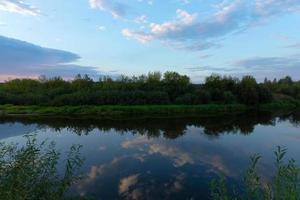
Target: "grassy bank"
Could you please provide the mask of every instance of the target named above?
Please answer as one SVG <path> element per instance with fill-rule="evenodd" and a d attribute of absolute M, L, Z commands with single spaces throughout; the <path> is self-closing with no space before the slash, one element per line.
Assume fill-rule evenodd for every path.
<path fill-rule="evenodd" d="M 171 117 L 175 115 L 180 116 L 190 116 L 199 115 L 199 116 L 227 114 L 233 114 L 245 112 L 248 108 L 244 105 L 237 104 L 231 105 L 227 105 L 208 104 L 204 105 L 152 105 L 130 106 L 64 106 L 58 107 L 36 106 L 24 106 L 4 105 L 0 105 L 0 112 L 2 116 L 13 115 L 45 115 L 74 116 L 90 116 L 100 118 L 130 117 L 148 116 Z"/>
<path fill-rule="evenodd" d="M 300 105 L 300 102 L 298 101 L 274 101 L 274 102 L 266 104 L 263 104 L 259 105 L 259 110 L 265 111 L 269 111 L 284 110 L 292 110 L 299 109 Z"/>
<path fill-rule="evenodd" d="M 214 104 L 192 105 L 151 105 L 129 106 L 63 106 L 59 107 L 39 106 L 26 106 L 4 105 L 0 105 L 0 115 L 4 116 L 13 115 L 32 116 L 32 115 L 55 116 L 79 116 L 81 117 L 86 116 L 96 118 L 109 118 L 132 117 L 157 117 L 190 116 L 207 116 L 242 113 L 251 110 L 256 109 L 265 111 L 282 110 L 294 110 L 297 108 L 297 104 L 279 102 L 275 102 L 277 103 L 264 104 L 257 107 L 250 107 L 245 105 L 237 104 L 232 104 L 228 105 L 222 104 Z"/>

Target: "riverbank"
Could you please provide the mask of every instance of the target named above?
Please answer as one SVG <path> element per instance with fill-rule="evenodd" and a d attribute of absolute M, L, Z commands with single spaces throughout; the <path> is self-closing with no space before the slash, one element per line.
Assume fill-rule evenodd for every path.
<path fill-rule="evenodd" d="M 208 104 L 206 105 L 147 105 L 125 106 L 63 106 L 59 107 L 39 106 L 25 106 L 3 105 L 0 106 L 0 112 L 2 116 L 14 115 L 31 116 L 41 115 L 44 116 L 79 116 L 83 117 L 85 116 L 99 118 L 108 118 L 131 117 L 135 117 L 139 116 L 143 117 L 147 117 L 151 116 L 156 117 L 171 117 L 175 115 L 186 116 L 191 116 L 196 115 L 205 116 L 225 114 L 234 114 L 241 113 L 247 110 L 247 106 L 238 104 L 230 105 L 226 105 Z"/>
<path fill-rule="evenodd" d="M 212 116 L 242 113 L 251 110 L 273 111 L 276 110 L 294 110 L 297 106 L 293 104 L 279 102 L 260 105 L 256 107 L 251 107 L 240 104 L 214 104 L 192 105 L 147 105 L 125 106 L 63 106 L 59 107 L 45 106 L 26 106 L 4 105 L 0 105 L 0 115 L 3 116 L 66 116 L 98 118 L 111 118 L 134 117 L 163 117 L 186 116 Z"/>

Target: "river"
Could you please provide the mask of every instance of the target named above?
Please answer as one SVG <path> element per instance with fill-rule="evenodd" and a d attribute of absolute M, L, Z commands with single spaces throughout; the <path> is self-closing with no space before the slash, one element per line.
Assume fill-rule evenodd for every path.
<path fill-rule="evenodd" d="M 47 118 L 13 117 L 0 119 L 0 142 L 17 142 L 21 144 L 25 141 L 24 134 L 36 134 L 39 141 L 48 139 L 56 142 L 58 150 L 63 152 L 68 150 L 74 143 L 83 145 L 81 152 L 85 159 L 82 169 L 84 176 L 82 180 L 71 188 L 70 195 L 88 195 L 100 199 L 208 199 L 210 194 L 210 182 L 221 175 L 225 176 L 231 185 L 239 185 L 241 181 L 249 163 L 249 156 L 258 153 L 262 155 L 262 159 L 258 166 L 258 170 L 264 180 L 270 180 L 274 171 L 274 151 L 277 145 L 286 147 L 288 151 L 287 157 L 295 159 L 298 165 L 300 161 L 300 113 L 281 114 L 269 113 L 249 113 L 234 116 L 191 118 L 106 120 L 61 118 Z"/>

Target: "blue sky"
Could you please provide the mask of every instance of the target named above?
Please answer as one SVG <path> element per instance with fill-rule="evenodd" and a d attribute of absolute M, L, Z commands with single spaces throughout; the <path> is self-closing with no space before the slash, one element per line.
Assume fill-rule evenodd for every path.
<path fill-rule="evenodd" d="M 49 76 L 60 75 L 68 79 L 78 73 L 85 73 L 95 76 L 103 74 L 118 75 L 118 74 L 137 75 L 151 71 L 177 71 L 191 76 L 194 82 L 198 82 L 211 73 L 238 76 L 250 74 L 261 80 L 266 76 L 272 78 L 290 75 L 296 79 L 300 79 L 300 0 L 176 0 L 40 0 L 0 0 L 0 79 L 4 80 L 16 77 L 36 77 L 42 74 Z"/>

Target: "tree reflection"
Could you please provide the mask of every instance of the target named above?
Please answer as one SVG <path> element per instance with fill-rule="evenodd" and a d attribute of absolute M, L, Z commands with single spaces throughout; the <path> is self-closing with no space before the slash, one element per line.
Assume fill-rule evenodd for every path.
<path fill-rule="evenodd" d="M 135 134 L 144 135 L 150 138 L 154 138 L 162 136 L 169 139 L 175 139 L 185 134 L 189 127 L 194 127 L 203 129 L 203 133 L 211 137 L 217 137 L 224 134 L 240 134 L 247 135 L 252 133 L 256 125 L 268 125 L 275 126 L 277 121 L 288 121 L 295 126 L 300 126 L 300 112 L 288 113 L 255 112 L 254 112 L 250 112 L 245 114 L 212 117 L 168 118 L 142 119 L 114 120 L 105 120 L 84 118 L 84 119 L 69 118 L 39 117 L 30 117 L 22 118 L 10 117 L 0 118 L 0 123 L 14 123 L 18 122 L 27 125 L 35 124 L 40 128 L 52 128 L 57 132 L 67 129 L 79 135 L 89 135 L 93 130 L 97 129 L 104 132 L 111 130 L 114 130 L 121 134 L 130 133 Z"/>

